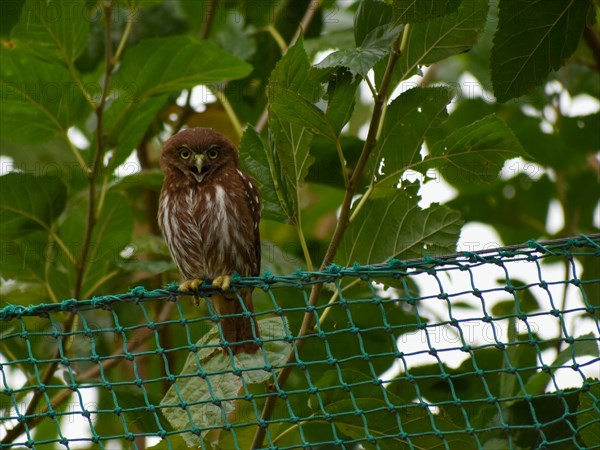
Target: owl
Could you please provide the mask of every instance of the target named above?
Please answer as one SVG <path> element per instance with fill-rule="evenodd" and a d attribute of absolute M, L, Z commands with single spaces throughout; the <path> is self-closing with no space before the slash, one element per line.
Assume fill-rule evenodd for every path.
<path fill-rule="evenodd" d="M 165 177 L 160 196 L 158 222 L 167 245 L 183 279 L 180 291 L 195 291 L 204 279 L 211 279 L 213 285 L 223 292 L 210 297 L 211 304 L 218 315 L 238 315 L 231 317 L 222 317 L 220 321 L 223 337 L 229 342 L 233 353 L 255 353 L 258 347 L 254 340 L 258 335 L 257 319 L 241 316 L 245 310 L 253 312 L 252 294 L 253 288 L 242 288 L 238 292 L 245 305 L 244 309 L 237 294 L 224 292 L 229 289 L 231 275 L 235 272 L 242 276 L 255 276 L 259 274 L 261 259 L 259 227 L 260 215 L 260 196 L 254 180 L 240 169 L 238 150 L 224 135 L 209 128 L 191 128 L 179 132 L 166 141 L 161 154 L 160 165 Z"/>

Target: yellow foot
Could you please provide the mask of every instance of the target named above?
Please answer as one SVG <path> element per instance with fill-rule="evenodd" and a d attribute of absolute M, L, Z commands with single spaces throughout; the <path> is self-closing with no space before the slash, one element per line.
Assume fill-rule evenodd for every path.
<path fill-rule="evenodd" d="M 226 291 L 229 289 L 231 282 L 231 276 L 227 275 L 217 276 L 212 282 L 212 285 L 217 288 L 223 290 L 221 291 Z"/>
<path fill-rule="evenodd" d="M 187 280 L 180 284 L 179 289 L 181 291 L 187 292 L 188 291 L 195 291 L 202 284 L 203 280 L 195 279 L 190 279 L 192 280 Z"/>
<path fill-rule="evenodd" d="M 195 279 L 190 279 L 192 280 L 187 280 L 180 284 L 179 289 L 179 290 L 184 292 L 193 291 L 197 291 L 198 287 L 202 284 L 203 280 Z M 195 306 L 199 306 L 199 299 L 197 295 L 194 295 L 194 299 L 193 301 Z"/>

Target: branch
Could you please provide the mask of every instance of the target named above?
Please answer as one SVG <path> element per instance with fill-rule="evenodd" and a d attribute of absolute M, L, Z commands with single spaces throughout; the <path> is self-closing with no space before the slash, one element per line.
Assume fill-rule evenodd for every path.
<path fill-rule="evenodd" d="M 210 34 L 216 13 L 219 1 L 217 0 L 209 0 L 206 6 L 206 8 L 203 25 L 200 37 L 204 40 L 208 38 Z"/>
<path fill-rule="evenodd" d="M 110 78 L 114 64 L 112 53 L 111 27 L 112 15 L 112 2 L 103 5 L 106 25 L 105 26 L 105 57 L 104 80 L 101 97 L 100 101 L 95 111 L 96 115 L 96 148 L 92 163 L 87 175 L 89 184 L 88 193 L 88 207 L 86 228 L 80 257 L 76 266 L 77 275 L 74 292 L 74 298 L 79 298 L 80 296 L 87 264 L 88 255 L 93 231 L 99 211 L 96 211 L 96 184 L 104 153 L 105 142 L 104 127 L 104 109 L 108 92 Z"/>
<path fill-rule="evenodd" d="M 375 102 L 367 136 L 360 156 L 354 171 L 348 183 L 336 227 L 326 254 L 319 268 L 322 270 L 333 261 L 345 231 L 349 223 L 350 211 L 352 200 L 369 158 L 377 142 L 377 136 L 378 132 L 389 93 L 394 68 L 400 56 L 406 40 L 405 35 L 409 33 L 406 26 L 401 34 L 400 32 L 393 44 L 379 91 L 375 97 Z M 307 311 L 304 316 L 296 343 L 296 351 L 292 351 L 270 392 L 274 392 L 276 385 L 279 389 L 285 384 L 297 360 L 296 355 L 300 354 L 302 348 L 307 339 L 301 339 L 312 331 L 314 323 L 314 316 L 312 311 Z M 267 424 L 273 413 L 278 396 L 270 395 L 266 400 L 261 416 L 261 421 Z M 318 302 L 323 285 L 321 282 L 312 286 L 309 302 L 309 306 L 314 307 Z M 252 449 L 261 448 L 266 432 L 266 426 L 257 429 L 252 445 Z"/>
<path fill-rule="evenodd" d="M 600 71 L 600 38 L 591 27 L 586 27 L 583 34 L 584 38 L 594 57 L 598 71 Z"/>
<path fill-rule="evenodd" d="M 175 135 L 181 130 L 183 126 L 192 115 L 196 111 L 191 106 L 192 89 L 191 88 L 187 90 L 187 96 L 186 101 L 182 109 L 177 121 L 174 126 L 172 134 Z"/>
<path fill-rule="evenodd" d="M 111 62 L 114 67 L 120 59 L 122 53 L 124 49 L 133 25 L 134 21 L 132 18 L 134 14 L 133 5 L 130 9 L 129 17 L 122 36 L 116 51 L 113 57 Z"/>

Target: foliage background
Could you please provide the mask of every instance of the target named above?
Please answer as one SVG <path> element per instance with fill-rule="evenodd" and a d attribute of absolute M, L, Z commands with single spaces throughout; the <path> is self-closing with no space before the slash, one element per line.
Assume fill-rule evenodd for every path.
<path fill-rule="evenodd" d="M 158 287 L 178 277 L 157 228 L 156 208 L 162 177 L 156 165 L 162 142 L 181 127 L 210 126 L 223 132 L 240 145 L 244 165 L 260 183 L 263 200 L 263 269 L 282 274 L 300 268 L 317 269 L 323 262 L 370 263 L 454 252 L 463 222 L 479 222 L 493 227 L 505 244 L 594 232 L 598 227 L 600 48 L 597 25 L 598 3 L 584 0 L 511 2 L 476 0 L 440 2 L 317 1 L 300 0 L 240 1 L 13 1 L 2 2 L 0 135 L 1 305 L 43 303 L 120 292 L 136 285 Z M 423 185 L 457 191 L 445 205 L 420 203 Z M 292 290 L 282 297 L 282 306 L 301 306 L 302 297 Z M 585 262 L 583 276 L 599 278 L 599 265 Z M 289 314 L 292 329 L 299 330 L 303 315 Z M 411 314 L 397 309 L 388 314 L 402 322 Z M 268 299 L 256 296 L 257 309 L 268 308 Z M 65 315 L 65 330 L 77 326 L 72 316 Z M 359 294 L 366 286 L 348 286 L 348 295 Z M 331 294 L 316 292 L 315 301 L 327 302 Z M 338 226 L 344 210 L 350 222 Z M 560 211 L 560 219 L 548 219 L 551 211 Z M 384 371 L 392 362 L 381 360 L 379 370 Z M 126 323 L 136 323 L 140 317 L 126 317 Z"/>

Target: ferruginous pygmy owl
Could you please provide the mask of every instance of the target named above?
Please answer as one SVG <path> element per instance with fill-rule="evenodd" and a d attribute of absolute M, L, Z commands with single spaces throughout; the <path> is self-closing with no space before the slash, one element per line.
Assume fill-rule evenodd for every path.
<path fill-rule="evenodd" d="M 209 128 L 193 128 L 184 130 L 171 137 L 163 147 L 160 163 L 165 176 L 160 198 L 158 221 L 171 254 L 184 280 L 180 286 L 181 291 L 195 291 L 204 279 L 211 279 L 213 285 L 224 292 L 229 289 L 231 275 L 235 272 L 242 276 L 255 276 L 259 274 L 261 255 L 259 230 L 260 212 L 259 192 L 252 178 L 240 169 L 238 150 L 224 135 Z M 236 317 L 227 317 L 220 320 L 224 338 L 231 343 L 233 353 L 255 353 L 259 347 L 252 341 L 259 335 L 256 319 L 241 316 L 244 310 L 236 294 L 223 294 L 210 296 L 212 306 L 219 315 L 240 314 Z M 253 288 L 243 288 L 238 291 L 244 301 L 246 310 L 253 312 L 252 294 Z"/>

